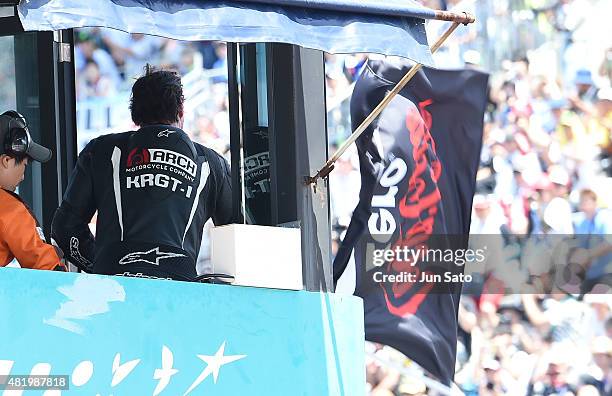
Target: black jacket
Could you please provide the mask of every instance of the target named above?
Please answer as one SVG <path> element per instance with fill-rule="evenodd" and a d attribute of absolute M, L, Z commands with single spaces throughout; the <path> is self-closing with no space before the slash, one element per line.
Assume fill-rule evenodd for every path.
<path fill-rule="evenodd" d="M 52 235 L 69 260 L 87 272 L 133 276 L 146 276 L 190 280 L 196 277 L 196 263 L 205 222 L 211 217 L 216 225 L 231 223 L 232 209 L 230 171 L 226 160 L 212 150 L 191 141 L 183 130 L 166 125 L 150 125 L 136 131 L 102 136 L 92 140 L 81 153 L 61 205 L 55 214 L 52 226 Z M 88 224 L 97 210 L 96 237 L 91 234 Z"/>

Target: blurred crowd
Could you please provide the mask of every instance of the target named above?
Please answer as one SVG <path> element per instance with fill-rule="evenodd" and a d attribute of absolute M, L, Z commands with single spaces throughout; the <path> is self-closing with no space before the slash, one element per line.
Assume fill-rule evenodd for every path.
<path fill-rule="evenodd" d="M 197 62 L 201 62 L 201 67 L 208 69 L 226 68 L 226 44 L 219 42 L 184 42 L 160 37 L 141 34 L 129 34 L 112 29 L 90 28 L 78 29 L 75 38 L 75 67 L 78 75 L 77 100 L 91 98 L 108 97 L 119 91 L 130 89 L 134 79 L 141 75 L 147 62 L 163 68 L 169 68 L 178 71 L 181 75 L 185 75 L 197 67 Z M 218 78 L 219 83 L 225 82 L 227 78 Z"/>
<path fill-rule="evenodd" d="M 133 129 L 129 114 L 128 102 L 131 86 L 137 77 L 141 75 L 147 63 L 160 67 L 178 71 L 183 78 L 186 100 L 186 129 L 193 139 L 226 154 L 229 149 L 229 122 L 227 98 L 227 44 L 220 42 L 187 42 L 140 34 L 129 34 L 111 29 L 87 28 L 77 30 L 75 37 L 75 56 L 78 130 L 80 146 L 84 146 L 88 140 L 100 134 Z"/>
<path fill-rule="evenodd" d="M 477 178 L 477 193 L 473 205 L 471 234 L 499 235 L 501 255 L 493 266 L 507 273 L 508 266 L 523 266 L 524 276 L 514 278 L 524 284 L 549 281 L 537 294 L 506 295 L 470 293 L 463 296 L 460 314 L 460 338 L 456 381 L 467 395 L 612 395 L 612 334 L 610 280 L 612 269 L 612 217 L 610 210 L 612 191 L 612 94 L 609 75 L 605 73 L 608 54 L 602 54 L 602 65 L 580 65 L 581 59 L 573 60 L 574 74 L 567 80 L 564 75 L 542 74 L 533 71 L 528 58 L 505 62 L 492 76 L 489 107 L 486 117 L 481 165 Z M 552 235 L 577 241 L 567 263 L 577 265 L 581 288 L 573 294 L 566 293 L 546 277 L 548 268 L 540 262 L 525 265 L 526 253 L 520 249 L 535 239 L 536 248 L 549 255 L 556 247 Z M 496 276 L 494 270 L 484 276 Z M 497 280 L 507 281 L 502 274 Z"/>
<path fill-rule="evenodd" d="M 610 292 L 612 265 L 612 108 L 612 36 L 584 35 L 585 24 L 594 29 L 579 16 L 595 12 L 602 1 L 563 0 L 559 1 L 524 1 L 522 14 L 545 40 L 541 48 L 513 53 L 511 57 L 496 63 L 482 55 L 469 31 L 439 58 L 437 64 L 481 68 L 491 73 L 489 103 L 485 117 L 484 138 L 470 233 L 472 242 L 487 235 L 487 243 L 499 243 L 494 265 L 484 272 L 481 288 L 465 290 L 459 314 L 460 327 L 455 380 L 457 388 L 467 395 L 574 395 L 583 396 L 612 395 L 612 296 Z M 381 345 L 369 344 L 366 348 L 390 364 L 381 364 L 379 359 L 368 358 L 367 375 L 371 395 L 423 395 L 436 393 L 419 374 L 404 376 L 391 367 L 399 365 L 409 368 L 415 365 L 397 352 Z M 547 277 L 546 264 L 525 265 L 525 246 L 534 241 L 536 249 L 546 254 L 554 251 L 553 236 L 576 241 L 567 261 L 575 265 L 582 287 L 573 294 L 561 289 Z M 337 237 L 340 238 L 350 216 L 350 204 L 337 195 L 359 177 L 353 153 L 344 158 L 335 174 L 337 187 L 330 180 Z M 510 281 L 506 271 L 511 265 L 524 271 L 512 280 L 539 289 L 532 294 L 486 293 L 487 277 L 503 287 Z M 580 42 L 586 38 L 596 43 L 596 51 Z M 426 3 L 438 9 L 445 3 L 433 0 Z M 472 1 L 463 4 L 483 5 L 486 1 Z M 553 51 L 543 51 L 552 42 L 556 43 Z M 503 269 L 505 274 L 495 277 L 497 269 Z M 534 278 L 546 284 L 535 287 Z M 513 1 L 499 1 L 509 7 Z"/>
<path fill-rule="evenodd" d="M 612 331 L 611 308 L 609 296 L 600 294 L 588 294 L 582 302 L 563 294 L 543 295 L 524 294 L 508 297 L 499 307 L 479 308 L 474 300 L 463 298 L 459 313 L 459 337 L 454 390 L 469 395 L 560 395 L 596 396 L 612 394 Z M 430 379 L 409 360 L 396 351 L 382 345 L 367 343 L 366 349 L 369 353 L 366 372 L 370 395 L 382 396 L 401 395 L 436 395 Z M 397 367 L 401 368 L 410 375 L 401 375 Z"/>

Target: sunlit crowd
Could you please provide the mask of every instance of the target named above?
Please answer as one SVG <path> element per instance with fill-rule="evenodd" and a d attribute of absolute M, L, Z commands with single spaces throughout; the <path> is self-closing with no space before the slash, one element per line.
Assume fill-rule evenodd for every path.
<path fill-rule="evenodd" d="M 588 51 L 597 38 L 584 45 L 583 25 L 591 28 L 590 21 L 578 23 L 577 18 L 593 8 L 604 2 L 568 1 L 521 2 L 519 9 L 546 41 L 537 51 L 518 51 L 511 57 L 496 62 L 491 56 L 507 47 L 502 41 L 485 56 L 476 44 L 465 41 L 446 51 L 440 59 L 453 58 L 451 64 L 482 69 L 491 73 L 489 102 L 485 118 L 484 138 L 471 223 L 472 241 L 484 237 L 499 244 L 499 255 L 491 267 L 483 273 L 481 285 L 464 290 L 459 313 L 459 337 L 454 387 L 468 395 L 568 395 L 591 396 L 612 394 L 612 298 L 610 294 L 612 214 L 612 41 L 606 47 Z M 425 374 L 414 373 L 414 363 L 397 352 L 377 344 L 368 344 L 370 355 L 367 366 L 367 376 L 371 395 L 416 395 L 437 394 Z M 537 293 L 503 293 L 510 279 L 535 288 L 535 281 L 546 281 L 548 274 L 538 265 L 526 265 L 525 247 L 535 241 L 536 250 L 548 254 L 556 247 L 549 242 L 555 238 L 577 241 L 567 260 L 575 264 L 581 288 L 567 292 L 551 281 L 537 289 Z M 336 176 L 337 193 L 332 183 L 332 207 L 339 241 L 350 217 L 350 205 L 338 195 L 360 177 L 353 154 L 345 157 Z M 413 375 L 402 375 L 389 364 L 380 363 L 382 359 L 413 371 Z M 506 7 L 517 6 L 513 1 L 497 2 L 466 2 L 478 7 L 503 2 Z M 487 289 L 488 281 L 496 281 L 500 289 Z M 431 1 L 429 5 L 439 8 L 443 2 Z M 546 46 L 551 43 L 559 44 L 551 52 Z M 512 277 L 507 276 L 509 267 L 515 271 Z"/>

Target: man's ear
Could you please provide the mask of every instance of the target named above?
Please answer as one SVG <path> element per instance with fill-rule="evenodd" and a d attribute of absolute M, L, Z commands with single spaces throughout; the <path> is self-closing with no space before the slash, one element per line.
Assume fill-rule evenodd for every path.
<path fill-rule="evenodd" d="M 183 107 L 181 107 L 178 112 L 178 120 L 179 128 L 183 128 L 184 122 L 184 114 Z"/>
<path fill-rule="evenodd" d="M 5 169 L 11 168 L 10 167 L 10 163 L 12 159 L 12 158 L 5 154 L 0 154 L 0 168 Z"/>

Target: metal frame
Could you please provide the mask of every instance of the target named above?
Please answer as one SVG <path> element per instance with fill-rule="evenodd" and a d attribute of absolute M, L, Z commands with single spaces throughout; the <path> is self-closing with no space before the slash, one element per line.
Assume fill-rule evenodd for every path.
<path fill-rule="evenodd" d="M 320 51 L 293 46 L 293 82 L 294 106 L 293 119 L 296 136 L 296 158 L 293 160 L 296 164 L 293 182 L 296 187 L 296 194 L 298 209 L 298 217 L 301 222 L 302 238 L 302 257 L 305 285 L 308 290 L 333 292 L 333 271 L 331 261 L 331 234 L 329 204 L 328 183 L 319 182 L 315 190 L 303 184 L 303 177 L 324 164 L 328 156 L 327 115 L 326 111 L 324 54 Z M 283 69 L 285 62 L 281 59 L 277 64 Z M 283 116 L 285 111 L 279 111 L 278 115 Z M 282 84 L 283 78 L 275 80 Z"/>
<path fill-rule="evenodd" d="M 244 197 L 242 191 L 242 162 L 249 151 L 250 134 L 257 134 L 263 130 L 258 114 L 267 107 L 268 135 L 270 191 L 266 198 L 249 204 L 261 207 L 256 208 L 258 216 L 250 219 L 250 224 L 296 227 L 301 228 L 302 244 L 302 261 L 304 288 L 313 291 L 331 291 L 333 287 L 330 250 L 331 250 L 329 210 L 329 201 L 326 182 L 321 182 L 316 193 L 302 183 L 304 175 L 324 164 L 327 158 L 327 143 L 324 66 L 323 52 L 285 44 L 265 44 L 265 72 L 266 96 L 258 95 L 257 84 L 261 84 L 263 79 L 257 68 L 262 68 L 262 59 L 257 59 L 256 44 L 230 44 L 228 48 L 228 58 L 232 169 L 234 200 L 233 206 L 235 211 L 240 210 Z M 266 100 L 266 106 L 261 105 L 260 100 Z M 255 151 L 265 149 L 259 146 Z"/>
<path fill-rule="evenodd" d="M 18 107 L 26 110 L 24 115 L 32 121 L 30 126 L 35 138 L 42 144 L 52 149 L 53 157 L 51 161 L 42 165 L 36 163 L 28 167 L 26 177 L 29 182 L 24 184 L 19 193 L 30 205 L 48 235 L 53 216 L 60 203 L 70 173 L 76 163 L 76 112 L 74 67 L 72 61 L 74 57 L 72 30 L 56 32 L 24 32 L 15 7 L 15 16 L 0 18 L 0 36 L 15 36 L 16 44 L 32 50 L 32 57 L 38 61 L 34 63 L 25 59 L 17 59 L 16 70 L 17 97 Z M 7 4 L 15 6 L 15 2 L 0 1 L 0 6 Z M 36 87 L 32 86 L 32 75 L 36 76 Z M 31 91 L 25 92 L 28 87 Z"/>
<path fill-rule="evenodd" d="M 302 184 L 303 176 L 322 164 L 326 162 L 328 145 L 325 94 L 325 76 L 323 52 L 286 44 L 268 44 L 268 92 L 270 132 L 270 147 L 272 199 L 272 216 L 275 224 L 292 224 L 300 227 L 302 239 L 302 257 L 304 285 L 307 290 L 316 291 L 329 291 L 333 290 L 330 251 L 331 243 L 329 209 L 329 199 L 326 185 L 322 184 L 316 192 Z"/>
<path fill-rule="evenodd" d="M 232 210 L 234 220 L 241 219 L 243 209 L 242 162 L 242 130 L 240 120 L 240 99 L 238 67 L 238 44 L 234 43 L 227 43 L 228 85 L 228 93 L 230 132 L 230 147 L 231 163 L 232 191 L 233 195 Z"/>
<path fill-rule="evenodd" d="M 266 82 L 259 81 L 261 64 L 258 58 L 257 43 L 239 44 L 240 70 L 239 80 L 240 88 L 240 105 L 241 123 L 240 140 L 241 144 L 239 173 L 244 188 L 242 196 L 235 195 L 235 199 L 242 199 L 245 223 L 271 226 L 277 224 L 273 221 L 270 191 L 266 187 L 269 178 L 264 175 L 257 177 L 258 181 L 251 181 L 248 174 L 248 167 L 254 161 L 259 161 L 269 153 L 270 147 L 269 131 L 264 112 L 267 108 L 267 103 L 260 103 L 259 90 L 267 88 L 258 86 Z M 262 172 L 270 173 L 270 166 L 262 166 Z M 232 87 L 228 87 L 230 91 L 236 89 Z"/>
<path fill-rule="evenodd" d="M 60 176 L 59 185 L 58 207 L 70 176 L 76 164 L 78 153 L 76 109 L 76 81 L 74 63 L 74 36 L 73 29 L 59 31 L 54 43 L 56 59 L 55 65 L 57 94 L 56 99 L 56 106 L 58 117 L 56 125 L 56 142 L 58 175 Z"/>
<path fill-rule="evenodd" d="M 296 134 L 290 132 L 295 131 L 295 106 L 286 106 L 296 101 L 294 88 L 296 75 L 292 67 L 286 67 L 293 63 L 293 46 L 285 44 L 272 44 L 266 46 L 268 91 L 269 117 L 270 164 L 272 220 L 272 224 L 284 224 L 298 221 L 298 215 L 296 195 L 297 191 L 294 178 L 296 173 L 298 149 L 296 145 Z"/>
<path fill-rule="evenodd" d="M 0 17 L 0 36 L 4 36 L 11 35 L 24 32 L 24 30 L 20 20 L 17 15 L 17 9 L 15 1 L 0 0 L 0 8 L 8 8 L 12 6 L 13 10 L 13 16 Z"/>

